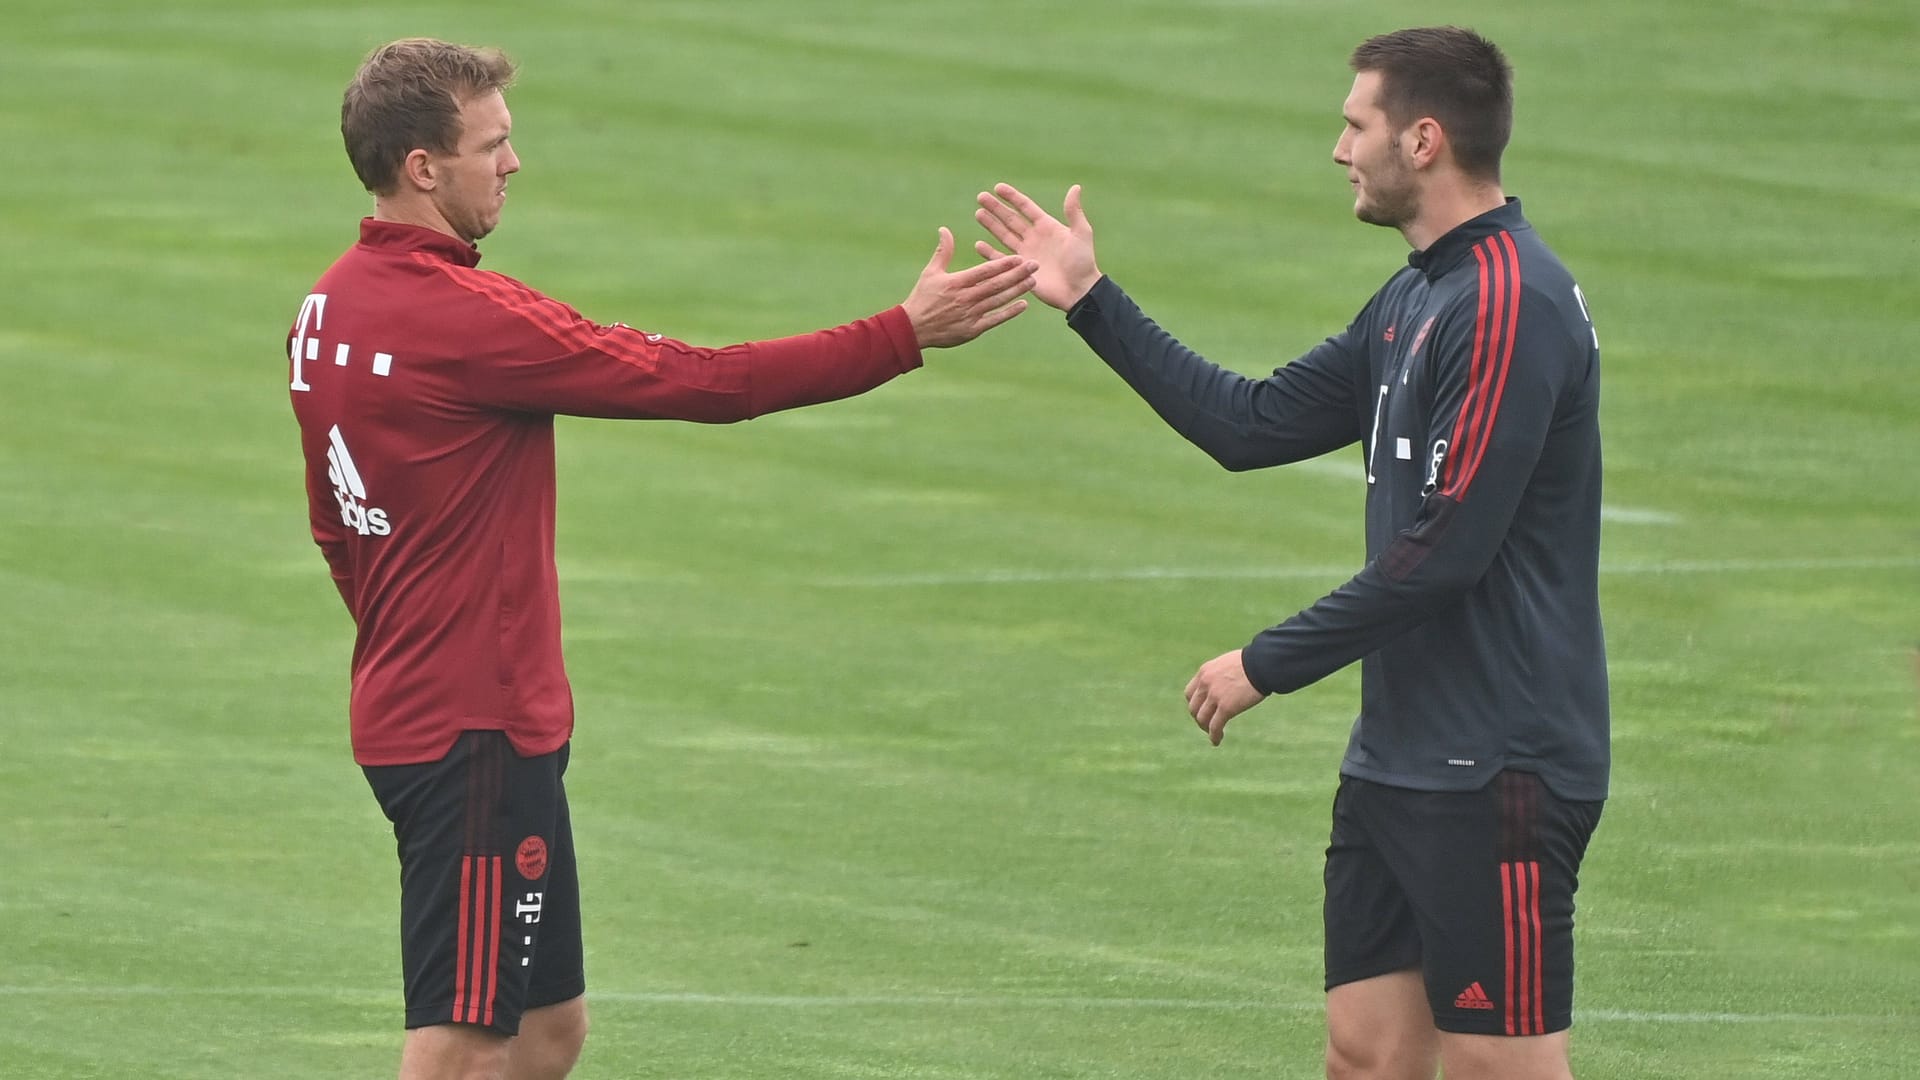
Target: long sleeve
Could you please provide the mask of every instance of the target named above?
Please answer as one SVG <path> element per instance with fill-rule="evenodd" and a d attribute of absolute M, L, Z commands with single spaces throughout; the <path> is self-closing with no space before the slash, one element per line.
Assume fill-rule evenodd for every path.
<path fill-rule="evenodd" d="M 487 350 L 463 362 L 464 382 L 474 405 L 542 413 L 624 419 L 672 419 L 728 423 L 782 410 L 858 395 L 920 365 L 921 355 L 905 310 L 897 306 L 871 317 L 813 333 L 715 348 L 699 347 L 620 324 L 602 325 L 583 318 L 575 309 L 508 278 L 444 263 L 440 269 L 483 301 L 473 307 Z"/>
<path fill-rule="evenodd" d="M 353 592 L 354 582 L 352 564 L 332 489 L 321 489 L 313 472 L 307 475 L 310 532 L 328 567 L 330 577 L 350 615 L 356 614 Z"/>
<path fill-rule="evenodd" d="M 1354 443 L 1364 436 L 1356 386 L 1365 380 L 1364 357 L 1352 345 L 1353 326 L 1263 379 L 1253 379 L 1219 367 L 1181 343 L 1152 321 L 1111 278 L 1104 277 L 1068 312 L 1068 323 L 1096 353 L 1140 395 L 1172 429 L 1230 470 L 1245 470 L 1305 460 Z M 1365 322 L 1365 311 L 1354 325 Z"/>
<path fill-rule="evenodd" d="M 1249 679 L 1263 692 L 1291 692 L 1373 652 L 1463 596 L 1480 581 L 1508 541 L 1517 508 L 1533 477 L 1571 374 L 1585 375 L 1586 345 L 1569 338 L 1550 302 L 1530 290 L 1514 305 L 1470 311 L 1439 333 L 1433 345 L 1434 391 L 1422 461 L 1428 475 L 1417 514 L 1355 577 L 1292 618 L 1259 634 L 1242 652 Z"/>

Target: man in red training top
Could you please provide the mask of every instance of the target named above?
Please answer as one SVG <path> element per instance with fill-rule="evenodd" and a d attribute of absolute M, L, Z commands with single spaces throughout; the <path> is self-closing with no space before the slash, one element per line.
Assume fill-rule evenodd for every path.
<path fill-rule="evenodd" d="M 619 324 L 602 325 L 510 278 L 478 269 L 475 243 L 497 226 L 510 176 L 519 169 L 504 96 L 515 69 L 501 52 L 408 38 L 373 51 L 346 90 L 341 123 L 349 158 L 376 204 L 359 237 L 304 298 L 290 333 L 291 399 L 302 433 L 312 531 L 356 625 L 350 712 L 353 750 L 394 829 L 401 861 L 406 1023 L 402 1078 L 563 1078 L 572 1068 L 587 1032 L 577 878 L 564 784 L 574 709 L 562 659 L 554 542 L 554 415 L 727 422 L 859 394 L 922 364 L 922 348 L 960 345 L 1023 311 L 1036 264 L 1011 256 L 949 274 L 953 242 L 947 229 L 905 302 L 866 319 L 810 334 L 706 350 Z"/>

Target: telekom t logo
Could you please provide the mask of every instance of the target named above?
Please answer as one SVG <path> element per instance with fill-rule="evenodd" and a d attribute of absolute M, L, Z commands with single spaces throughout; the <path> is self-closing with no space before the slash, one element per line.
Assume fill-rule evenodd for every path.
<path fill-rule="evenodd" d="M 544 892 L 526 892 L 523 899 L 515 901 L 515 916 L 528 925 L 538 924 L 541 920 Z"/>
<path fill-rule="evenodd" d="M 515 901 L 515 916 L 525 924 L 526 933 L 523 934 L 522 943 L 523 947 L 530 949 L 534 946 L 534 936 L 531 928 L 541 921 L 544 892 L 526 892 L 523 899 Z M 522 956 L 519 966 L 530 967 L 531 956 Z"/>
<path fill-rule="evenodd" d="M 291 389 L 297 391 L 310 391 L 312 386 L 303 379 L 303 362 L 317 359 L 319 343 L 316 335 L 322 325 L 327 298 L 326 294 L 308 294 L 302 304 L 290 343 L 290 359 L 292 367 Z"/>
<path fill-rule="evenodd" d="M 318 360 L 321 344 L 318 334 L 322 328 L 327 300 L 327 294 L 309 294 L 303 301 L 290 342 L 291 379 L 290 388 L 295 391 L 309 391 L 313 388 L 304 378 L 304 364 Z M 389 377 L 394 357 L 387 352 L 375 352 L 371 365 L 373 375 Z M 336 367 L 348 367 L 352 346 L 341 341 L 334 346 L 333 362 Z"/>

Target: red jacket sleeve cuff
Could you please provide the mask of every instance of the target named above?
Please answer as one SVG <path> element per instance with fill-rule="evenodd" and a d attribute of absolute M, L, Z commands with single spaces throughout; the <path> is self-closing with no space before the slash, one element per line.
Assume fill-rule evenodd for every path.
<path fill-rule="evenodd" d="M 900 364 L 899 371 L 906 372 L 922 366 L 924 359 L 909 317 L 901 305 L 897 305 L 877 315 L 881 327 L 892 344 Z"/>

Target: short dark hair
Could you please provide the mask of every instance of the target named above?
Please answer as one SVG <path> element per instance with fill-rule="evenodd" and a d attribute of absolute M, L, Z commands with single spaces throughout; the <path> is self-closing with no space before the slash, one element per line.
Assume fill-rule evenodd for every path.
<path fill-rule="evenodd" d="M 1380 106 L 1397 129 L 1424 117 L 1433 117 L 1445 132 L 1456 162 L 1470 176 L 1498 181 L 1501 157 L 1512 131 L 1512 69 L 1501 49 L 1471 29 L 1447 26 L 1405 29 L 1373 37 L 1356 47 L 1349 62 L 1355 73 L 1376 72 L 1381 74 Z"/>
<path fill-rule="evenodd" d="M 352 166 L 368 192 L 390 194 L 397 185 L 401 166 L 414 148 L 452 154 L 461 136 L 460 109 L 466 100 L 511 86 L 516 66 L 502 51 L 491 48 L 472 48 L 429 38 L 409 38 L 391 42 L 369 53 L 344 94 L 341 117 L 342 134 Z"/>

